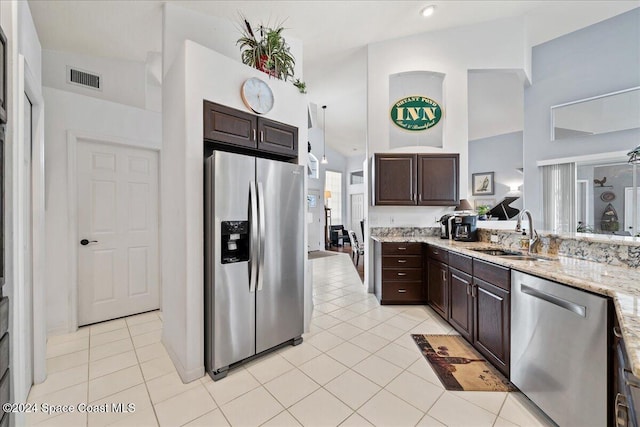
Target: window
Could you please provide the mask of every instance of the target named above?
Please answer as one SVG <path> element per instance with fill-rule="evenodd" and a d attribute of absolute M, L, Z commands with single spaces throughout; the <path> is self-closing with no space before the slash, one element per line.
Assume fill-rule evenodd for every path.
<path fill-rule="evenodd" d="M 363 171 L 354 171 L 356 172 L 351 172 L 350 177 L 350 184 L 354 185 L 355 184 L 360 184 L 364 183 L 364 178 Z"/>
<path fill-rule="evenodd" d="M 325 171 L 325 201 L 327 207 L 331 208 L 331 212 L 332 224 L 337 225 L 343 224 L 342 215 L 342 172 Z"/>

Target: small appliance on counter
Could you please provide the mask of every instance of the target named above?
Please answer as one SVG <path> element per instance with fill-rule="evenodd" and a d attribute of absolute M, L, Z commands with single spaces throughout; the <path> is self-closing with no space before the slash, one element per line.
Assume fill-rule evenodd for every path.
<path fill-rule="evenodd" d="M 478 240 L 477 235 L 477 224 L 478 216 L 475 214 L 455 214 L 451 223 L 451 233 L 453 240 L 460 241 L 474 242 Z"/>
<path fill-rule="evenodd" d="M 443 239 L 449 239 L 450 237 L 450 228 L 449 219 L 455 215 L 452 214 L 444 214 L 438 221 L 440 224 L 440 237 Z"/>

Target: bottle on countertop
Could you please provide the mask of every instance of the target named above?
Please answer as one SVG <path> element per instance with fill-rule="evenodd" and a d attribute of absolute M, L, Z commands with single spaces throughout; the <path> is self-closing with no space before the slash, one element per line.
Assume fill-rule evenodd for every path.
<path fill-rule="evenodd" d="M 522 231 L 522 235 L 520 239 L 520 245 L 521 249 L 529 249 L 529 246 L 530 242 L 528 237 L 526 234 L 526 229 L 523 228 Z"/>

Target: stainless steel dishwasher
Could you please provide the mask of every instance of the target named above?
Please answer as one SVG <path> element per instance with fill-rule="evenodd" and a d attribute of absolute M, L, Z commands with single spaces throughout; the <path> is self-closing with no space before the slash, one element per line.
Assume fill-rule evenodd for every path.
<path fill-rule="evenodd" d="M 608 322 L 607 309 L 607 299 L 593 294 L 516 271 L 512 271 L 511 320 L 511 381 L 555 422 L 561 426 L 607 426 L 607 391 L 609 363 L 607 341 Z"/>

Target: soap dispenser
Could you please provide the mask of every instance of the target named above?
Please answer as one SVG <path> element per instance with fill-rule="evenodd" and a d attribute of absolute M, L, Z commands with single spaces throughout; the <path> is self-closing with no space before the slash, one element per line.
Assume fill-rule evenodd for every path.
<path fill-rule="evenodd" d="M 522 235 L 520 239 L 520 245 L 521 249 L 526 249 L 528 251 L 530 242 L 528 237 L 526 233 L 526 229 L 523 228 L 522 231 Z"/>

